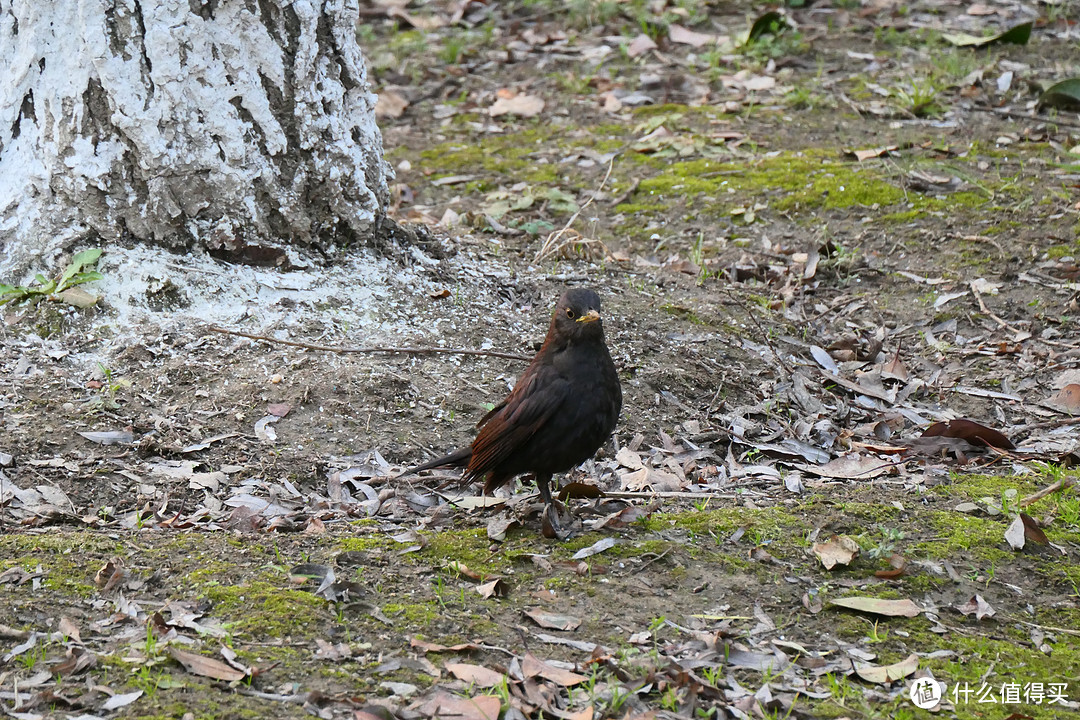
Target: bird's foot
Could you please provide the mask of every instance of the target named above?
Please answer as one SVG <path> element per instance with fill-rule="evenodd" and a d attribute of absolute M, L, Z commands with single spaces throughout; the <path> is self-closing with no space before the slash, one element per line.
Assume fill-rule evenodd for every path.
<path fill-rule="evenodd" d="M 557 500 L 553 500 L 545 505 L 541 520 L 541 528 L 543 536 L 550 539 L 566 540 L 573 534 L 574 519 L 565 506 Z"/>

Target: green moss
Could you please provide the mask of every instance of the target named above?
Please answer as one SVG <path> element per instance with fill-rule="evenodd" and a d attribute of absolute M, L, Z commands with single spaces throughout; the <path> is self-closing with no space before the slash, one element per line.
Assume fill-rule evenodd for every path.
<path fill-rule="evenodd" d="M 42 583 L 48 590 L 71 597 L 89 598 L 98 591 L 92 582 L 93 574 L 109 557 L 124 554 L 122 545 L 101 535 L 87 532 L 60 533 L 45 535 L 0 535 L 0 570 L 18 565 L 27 570 L 34 570 L 40 566 L 45 573 Z"/>
<path fill-rule="evenodd" d="M 847 518 L 880 523 L 899 520 L 903 512 L 890 504 L 869 502 L 848 501 L 835 504 L 837 509 L 841 510 Z"/>
<path fill-rule="evenodd" d="M 246 584 L 210 586 L 205 589 L 202 596 L 214 603 L 213 613 L 225 621 L 233 631 L 245 633 L 258 637 L 283 637 L 289 635 L 306 634 L 316 619 L 324 619 L 327 614 L 327 601 L 309 592 L 289 589 L 264 581 L 254 581 Z"/>
<path fill-rule="evenodd" d="M 654 532 L 676 528 L 698 535 L 710 537 L 719 534 L 730 533 L 741 527 L 755 530 L 765 535 L 781 535 L 786 529 L 801 527 L 802 523 L 798 517 L 779 507 L 756 509 L 736 507 L 701 511 L 695 510 L 672 513 L 657 513 L 648 519 L 641 521 L 641 525 L 647 530 Z"/>
<path fill-rule="evenodd" d="M 491 552 L 485 529 L 481 528 L 450 531 L 445 530 L 437 532 L 423 534 L 427 544 L 419 554 L 421 558 L 435 561 L 437 566 L 446 567 L 455 562 L 462 563 L 473 571 L 491 574 L 500 574 L 500 556 Z"/>
<path fill-rule="evenodd" d="M 357 537 L 350 537 L 340 538 L 337 543 L 341 551 L 356 552 L 363 552 L 375 550 L 382 550 L 390 548 L 396 544 L 391 538 L 384 534 L 371 534 Z"/>
<path fill-rule="evenodd" d="M 390 603 L 383 605 L 382 609 L 385 614 L 391 617 L 399 617 L 407 623 L 417 625 L 427 625 L 436 619 L 439 615 L 437 607 L 434 602 L 426 604 L 412 604 Z"/>
<path fill-rule="evenodd" d="M 907 223 L 916 220 L 924 215 L 923 210 L 906 210 L 882 215 L 878 218 L 878 222 L 885 224 L 895 224 L 897 225 Z"/>
<path fill-rule="evenodd" d="M 952 476 L 951 482 L 938 485 L 931 491 L 935 494 L 951 498 L 958 497 L 977 499 L 984 497 L 993 497 L 1000 503 L 1003 494 L 1009 490 L 1013 490 L 1021 497 L 1031 494 L 1039 488 L 1032 478 L 1037 476 L 993 475 L 974 474 L 970 475 L 961 475 L 957 474 Z"/>
<path fill-rule="evenodd" d="M 1011 558 L 1012 554 L 1005 549 L 1004 534 L 1006 527 L 1001 521 L 971 516 L 953 511 L 929 511 L 924 513 L 922 523 L 934 533 L 933 539 L 916 543 L 913 548 L 931 558 L 946 558 L 955 559 L 955 554 L 958 549 L 972 552 L 974 559 L 993 563 Z"/>

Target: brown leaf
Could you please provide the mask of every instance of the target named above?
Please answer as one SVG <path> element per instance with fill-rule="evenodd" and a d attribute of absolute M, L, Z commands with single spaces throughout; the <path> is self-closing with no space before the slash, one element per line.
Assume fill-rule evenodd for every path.
<path fill-rule="evenodd" d="M 267 405 L 267 413 L 282 418 L 288 415 L 292 408 L 291 404 L 285 403 L 272 403 Z"/>
<path fill-rule="evenodd" d="M 445 663 L 445 669 L 457 678 L 469 684 L 484 688 L 495 687 L 501 684 L 505 678 L 503 674 L 479 665 L 463 663 Z"/>
<path fill-rule="evenodd" d="M 899 355 L 900 351 L 899 346 L 896 352 L 892 357 L 882 368 L 881 373 L 881 377 L 885 379 L 891 379 L 906 382 L 909 380 L 909 374 Z"/>
<path fill-rule="evenodd" d="M 716 42 L 716 37 L 712 35 L 696 32 L 677 24 L 671 24 L 668 29 L 668 36 L 671 42 L 679 44 L 685 44 L 696 48 Z"/>
<path fill-rule="evenodd" d="M 509 98 L 498 98 L 488 110 L 489 117 L 497 117 L 508 114 L 523 117 L 534 117 L 540 114 L 545 106 L 544 100 L 537 96 L 522 94 Z"/>
<path fill-rule="evenodd" d="M 954 419 L 945 423 L 939 422 L 932 424 L 923 432 L 922 437 L 947 437 L 961 439 L 975 445 L 988 446 L 1000 449 L 1010 450 L 1015 448 L 1014 444 L 1000 432 L 970 420 L 964 419 Z"/>
<path fill-rule="evenodd" d="M 848 536 L 839 536 L 834 534 L 827 541 L 814 543 L 812 551 L 826 569 L 830 570 L 839 565 L 849 565 L 854 558 L 858 556 L 860 549 L 857 543 Z"/>
<path fill-rule="evenodd" d="M 579 627 L 582 621 L 578 618 L 570 615 L 564 615 L 549 613 L 539 609 L 529 609 L 524 611 L 525 615 L 533 620 L 541 627 L 549 629 L 572 631 Z"/>
<path fill-rule="evenodd" d="M 429 642 L 417 637 L 410 639 L 410 646 L 424 652 L 453 652 L 472 651 L 480 649 L 478 645 L 471 643 L 463 643 L 450 646 L 446 646 Z"/>
<path fill-rule="evenodd" d="M 532 653 L 527 653 L 521 663 L 523 676 L 528 677 L 542 677 L 561 686 L 569 687 L 585 681 L 587 677 L 551 665 L 537 658 Z"/>
<path fill-rule="evenodd" d="M 965 604 L 956 606 L 957 610 L 966 616 L 974 614 L 977 620 L 982 620 L 985 618 L 994 616 L 996 611 L 980 595 L 976 594 L 969 599 Z"/>
<path fill-rule="evenodd" d="M 68 649 L 64 659 L 52 668 L 52 674 L 64 677 L 68 677 L 82 672 L 92 667 L 96 664 L 96 655 L 89 651 L 81 647 L 76 646 Z"/>
<path fill-rule="evenodd" d="M 1048 403 L 1058 408 L 1070 411 L 1080 411 L 1080 384 L 1073 383 L 1064 386 Z"/>
<path fill-rule="evenodd" d="M 564 501 L 570 498 L 577 499 L 593 499 L 603 497 L 606 495 L 598 486 L 587 483 L 575 481 L 567 484 L 562 487 L 558 495 L 559 499 Z"/>
<path fill-rule="evenodd" d="M 65 636 L 77 643 L 82 644 L 80 629 L 70 617 L 62 616 L 58 623 L 58 630 Z"/>
<path fill-rule="evenodd" d="M 892 569 L 888 570 L 880 570 L 875 573 L 875 577 L 885 579 L 892 579 L 900 576 L 905 573 L 907 561 L 904 556 L 895 553 L 890 556 L 889 560 Z"/>
<path fill-rule="evenodd" d="M 635 58 L 657 48 L 656 44 L 648 35 L 641 33 L 631 41 L 627 48 L 627 55 L 631 58 Z"/>
<path fill-rule="evenodd" d="M 486 599 L 495 596 L 504 597 L 509 593 L 509 587 L 503 578 L 496 578 L 481 584 L 476 587 L 476 592 Z"/>
<path fill-rule="evenodd" d="M 375 113 L 377 118 L 397 118 L 402 116 L 404 112 L 410 104 L 408 100 L 400 93 L 389 89 L 385 89 L 379 93 L 375 108 Z"/>
<path fill-rule="evenodd" d="M 891 617 L 915 617 L 921 613 L 922 609 L 909 599 L 894 600 L 866 597 L 855 596 L 844 598 L 840 598 L 830 601 L 831 605 L 868 613 Z"/>
<path fill-rule="evenodd" d="M 898 146 L 894 145 L 888 145 L 869 149 L 857 150 L 847 150 L 846 154 L 854 156 L 860 162 L 870 159 L 887 156 L 893 152 L 898 151 Z"/>
<path fill-rule="evenodd" d="M 1019 516 L 1024 526 L 1025 537 L 1033 542 L 1044 545 L 1049 544 L 1049 540 L 1043 531 L 1032 517 L 1022 511 Z"/>
<path fill-rule="evenodd" d="M 862 665 L 856 665 L 855 670 L 859 677 L 869 682 L 880 684 L 889 684 L 913 674 L 918 668 L 918 656 L 913 653 L 904 660 L 887 666 Z"/>
<path fill-rule="evenodd" d="M 469 698 L 457 697 L 439 689 L 436 694 L 416 709 L 420 716 L 430 718 L 438 717 L 444 720 L 498 720 L 501 708 L 501 703 L 499 698 L 495 696 L 482 695 Z"/>
<path fill-rule="evenodd" d="M 125 577 L 124 564 L 123 560 L 118 557 L 111 558 L 96 574 L 94 581 L 96 586 L 104 592 L 112 591 Z"/>
<path fill-rule="evenodd" d="M 230 682 L 234 682 L 245 678 L 247 673 L 234 668 L 223 662 L 215 659 L 175 647 L 169 647 L 168 649 L 173 658 L 179 662 L 188 672 L 197 675 Z"/>

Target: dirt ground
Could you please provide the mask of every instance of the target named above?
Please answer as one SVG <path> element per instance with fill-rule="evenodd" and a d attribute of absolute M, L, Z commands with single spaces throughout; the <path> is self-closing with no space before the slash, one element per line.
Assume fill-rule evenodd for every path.
<path fill-rule="evenodd" d="M 1076 490 L 1080 268 L 1080 119 L 1075 110 L 1035 106 L 1042 88 L 1080 73 L 1075 3 L 969 5 L 964 3 L 817 3 L 784 11 L 787 26 L 745 45 L 739 38 L 763 11 L 748 3 L 534 2 L 366 5 L 358 35 L 381 93 L 386 157 L 397 170 L 393 217 L 430 227 L 431 238 L 346 252 L 332 263 L 282 272 L 231 269 L 191 255 L 148 268 L 137 249 L 105 248 L 95 308 L 4 305 L 0 374 L 0 706 L 13 718 L 478 717 L 1071 718 L 1080 706 L 1080 498 Z M 605 332 L 623 384 L 624 408 L 613 441 L 565 479 L 574 533 L 567 541 L 542 538 L 538 503 L 527 477 L 493 500 L 446 482 L 455 474 L 395 478 L 402 469 L 470 441 L 476 421 L 509 390 L 525 362 L 488 355 L 333 353 L 283 344 L 465 348 L 532 356 L 562 288 L 592 285 L 603 296 Z M 958 48 L 944 33 L 990 34 L 1035 19 L 1029 43 Z M 920 677 L 945 684 L 937 710 L 917 710 L 908 693 Z M 964 417 L 1000 433 L 964 428 L 922 439 L 926 427 Z M 209 323 L 273 338 L 267 342 L 212 332 Z"/>

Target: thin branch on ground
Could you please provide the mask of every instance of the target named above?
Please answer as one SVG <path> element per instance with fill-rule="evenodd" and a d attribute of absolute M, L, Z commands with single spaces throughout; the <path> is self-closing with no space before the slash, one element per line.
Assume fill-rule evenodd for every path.
<path fill-rule="evenodd" d="M 311 350 L 341 354 L 362 354 L 379 353 L 421 355 L 444 354 L 496 357 L 530 362 L 531 357 L 513 353 L 456 348 L 422 347 L 388 347 L 382 346 L 360 347 L 336 347 L 275 338 L 213 326 L 206 326 L 212 332 L 236 336 L 265 342 L 270 344 L 297 347 Z"/>
<path fill-rule="evenodd" d="M 543 245 L 536 254 L 534 260 L 538 261 L 550 255 L 559 253 L 568 243 L 563 240 L 564 236 L 572 233 L 575 239 L 582 243 L 590 244 L 597 243 L 607 251 L 606 246 L 600 241 L 593 239 L 585 239 L 580 232 L 570 229 L 573 224 L 584 210 L 591 205 L 603 189 L 611 174 L 615 156 L 610 159 L 606 173 L 598 188 L 572 216 L 562 228 L 549 234 Z"/>
<path fill-rule="evenodd" d="M 1059 490 L 1063 490 L 1076 484 L 1076 477 L 1069 477 L 1058 481 L 1022 499 L 1019 504 L 1020 507 L 1025 507 Z"/>

